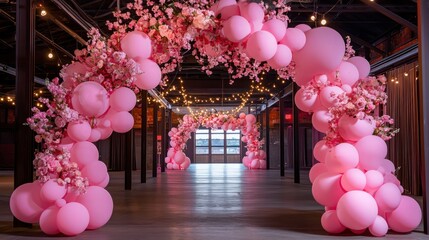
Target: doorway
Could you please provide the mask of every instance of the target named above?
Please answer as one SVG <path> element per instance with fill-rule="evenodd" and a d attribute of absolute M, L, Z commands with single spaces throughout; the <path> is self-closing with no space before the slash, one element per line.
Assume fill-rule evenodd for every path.
<path fill-rule="evenodd" d="M 195 133 L 195 142 L 194 163 L 241 163 L 241 130 L 229 130 L 225 131 L 221 129 L 208 129 L 200 128 Z"/>

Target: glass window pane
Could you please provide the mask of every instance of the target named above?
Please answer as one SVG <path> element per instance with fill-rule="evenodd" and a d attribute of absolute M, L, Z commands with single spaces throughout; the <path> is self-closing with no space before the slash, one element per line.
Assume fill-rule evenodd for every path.
<path fill-rule="evenodd" d="M 230 134 L 228 133 L 240 134 L 240 130 L 233 130 L 235 131 L 231 130 L 227 130 L 227 132 L 225 133 Z"/>
<path fill-rule="evenodd" d="M 209 129 L 197 129 L 196 131 L 197 135 L 199 133 L 209 133 Z"/>
<path fill-rule="evenodd" d="M 196 147 L 196 154 L 208 154 L 209 152 L 209 151 L 208 147 Z"/>
<path fill-rule="evenodd" d="M 212 154 L 224 154 L 224 147 L 212 147 L 211 151 L 212 149 Z"/>
<path fill-rule="evenodd" d="M 224 146 L 224 139 L 212 139 L 211 142 L 212 146 Z"/>
<path fill-rule="evenodd" d="M 240 146 L 240 140 L 238 139 L 227 139 L 227 146 Z"/>
<path fill-rule="evenodd" d="M 209 143 L 208 139 L 196 139 L 196 144 L 197 148 L 199 146 L 208 146 L 209 144 Z"/>
<path fill-rule="evenodd" d="M 238 147 L 227 147 L 227 154 L 240 154 L 240 148 Z"/>
<path fill-rule="evenodd" d="M 209 134 L 197 134 L 195 135 L 196 139 L 209 139 Z"/>
<path fill-rule="evenodd" d="M 224 130 L 220 129 L 212 129 L 211 133 L 212 131 L 212 135 L 213 133 L 216 134 L 220 134 L 218 133 L 223 134 L 224 132 Z"/>

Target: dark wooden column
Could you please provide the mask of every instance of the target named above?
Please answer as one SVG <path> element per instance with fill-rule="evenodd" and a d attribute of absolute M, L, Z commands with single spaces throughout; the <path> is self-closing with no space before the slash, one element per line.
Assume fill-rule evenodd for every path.
<path fill-rule="evenodd" d="M 293 92 L 292 96 L 293 106 L 293 151 L 294 179 L 294 183 L 300 183 L 300 167 L 299 148 L 299 118 L 298 113 L 299 111 L 294 101 L 296 92 L 299 88 L 295 82 L 293 84 Z"/>
<path fill-rule="evenodd" d="M 420 108 L 420 119 L 421 139 L 424 141 L 420 141 L 421 144 L 423 164 L 422 169 L 423 202 L 423 215 L 424 231 L 427 235 L 429 231 L 428 227 L 429 223 L 429 208 L 428 204 L 429 198 L 429 146 L 429 47 L 427 44 L 429 40 L 429 1 L 425 0 L 418 0 L 417 4 L 418 20 L 419 60 L 419 70 Z"/>
<path fill-rule="evenodd" d="M 284 99 L 280 96 L 282 96 L 283 92 L 280 92 L 279 97 L 279 129 L 280 133 L 279 135 L 280 140 L 279 138 L 280 147 L 279 145 L 280 151 L 280 176 L 285 176 L 285 151 L 284 147 L 285 143 L 285 136 L 284 131 L 285 127 L 284 118 L 285 111 L 284 110 Z"/>
<path fill-rule="evenodd" d="M 161 125 L 161 151 L 160 160 L 161 172 L 165 172 L 165 162 L 164 160 L 166 156 L 166 147 L 165 143 L 166 135 L 166 114 L 167 108 L 163 108 L 161 114 L 162 114 Z"/>
<path fill-rule="evenodd" d="M 266 120 L 265 129 L 265 137 L 266 155 L 267 169 L 270 169 L 269 153 L 270 149 L 270 140 L 269 142 L 270 137 L 270 133 L 269 114 L 269 110 L 270 112 L 268 105 L 267 108 L 265 110 L 265 122 Z"/>
<path fill-rule="evenodd" d="M 157 177 L 157 142 L 158 124 L 158 116 L 157 118 L 158 112 L 158 103 L 156 102 L 154 102 L 153 111 L 153 152 L 152 159 L 153 161 L 152 172 L 153 170 L 152 175 L 153 177 Z"/>
<path fill-rule="evenodd" d="M 132 186 L 132 156 L 131 152 L 133 148 L 132 147 L 132 135 L 134 134 L 134 130 L 132 128 L 132 130 L 125 133 L 125 144 L 124 148 L 125 154 L 124 153 L 125 161 L 124 159 L 125 177 L 125 190 L 131 190 Z"/>
<path fill-rule="evenodd" d="M 18 0 L 16 3 L 16 89 L 15 128 L 16 132 L 14 170 L 14 187 L 16 188 L 21 185 L 33 181 L 33 165 L 32 163 L 34 151 L 33 131 L 26 125 L 26 119 L 32 115 L 31 108 L 33 104 L 34 73 L 35 69 L 35 9 L 32 0 Z M 13 227 L 31 227 L 31 224 L 23 223 L 14 217 Z"/>
<path fill-rule="evenodd" d="M 146 183 L 147 159 L 146 161 L 147 145 L 147 106 L 147 91 L 143 91 L 142 94 L 142 102 L 141 123 L 141 179 L 141 183 Z"/>

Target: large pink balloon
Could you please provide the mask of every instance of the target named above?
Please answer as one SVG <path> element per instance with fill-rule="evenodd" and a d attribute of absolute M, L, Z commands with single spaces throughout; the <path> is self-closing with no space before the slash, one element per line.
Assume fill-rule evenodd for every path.
<path fill-rule="evenodd" d="M 107 167 L 104 162 L 100 161 L 95 161 L 88 164 L 83 168 L 81 169 L 82 175 L 83 177 L 87 177 L 90 185 L 98 185 L 104 181 L 107 173 Z"/>
<path fill-rule="evenodd" d="M 111 123 L 111 127 L 113 130 L 114 131 L 120 133 L 124 133 L 129 131 L 133 128 L 134 124 L 134 119 L 132 115 L 128 112 L 126 111 L 122 111 L 114 114 L 110 119 Z"/>
<path fill-rule="evenodd" d="M 395 184 L 391 183 L 385 183 L 378 189 L 374 196 L 374 197 L 377 202 L 379 208 L 384 212 L 390 212 L 397 208 L 399 205 L 401 201 L 401 192 L 399 189 Z"/>
<path fill-rule="evenodd" d="M 136 103 L 136 94 L 130 89 L 126 87 L 120 87 L 113 92 L 110 97 L 110 105 L 114 110 L 119 112 L 122 111 L 130 111 L 135 107 Z"/>
<path fill-rule="evenodd" d="M 345 84 L 352 86 L 359 80 L 359 74 L 358 70 L 352 63 L 343 61 L 338 68 L 338 71 L 339 77 L 342 83 Z"/>
<path fill-rule="evenodd" d="M 80 195 L 77 201 L 87 208 L 89 215 L 89 220 L 88 229 L 96 229 L 101 227 L 107 223 L 111 216 L 113 211 L 113 201 L 111 196 L 108 191 L 101 187 L 95 186 L 89 186 L 85 194 Z"/>
<path fill-rule="evenodd" d="M 252 3 L 254 2 L 247 4 L 243 4 L 239 5 L 240 7 L 240 11 L 242 16 L 248 20 L 250 22 L 262 22 L 264 19 L 264 15 L 265 17 L 264 11 L 261 6 L 256 3 Z"/>
<path fill-rule="evenodd" d="M 329 122 L 332 118 L 332 115 L 326 110 L 317 110 L 319 111 L 315 111 L 312 116 L 312 124 L 315 129 L 320 132 L 325 133 L 329 130 Z"/>
<path fill-rule="evenodd" d="M 346 229 L 340 222 L 337 216 L 337 214 L 335 210 L 328 210 L 322 215 L 321 220 L 322 227 L 329 233 L 337 234 L 342 232 Z"/>
<path fill-rule="evenodd" d="M 314 111 L 314 107 L 316 104 L 317 99 L 318 101 L 318 94 L 316 93 L 305 93 L 305 89 L 301 88 L 296 92 L 294 99 L 295 101 L 295 105 L 302 111 L 306 112 L 310 112 Z"/>
<path fill-rule="evenodd" d="M 37 223 L 44 209 L 42 201 L 40 197 L 40 193 L 41 185 L 39 181 L 35 181 L 31 183 L 26 183 L 22 185 L 15 189 L 10 198 L 10 208 L 13 215 L 18 219 L 24 222 L 31 223 Z"/>
<path fill-rule="evenodd" d="M 337 207 L 337 215 L 341 223 L 346 227 L 352 229 L 359 230 L 364 229 L 370 226 L 375 220 L 378 213 L 377 203 L 373 197 L 369 193 L 362 191 L 354 190 L 346 193 L 339 199 Z"/>
<path fill-rule="evenodd" d="M 259 159 L 254 159 L 250 164 L 250 168 L 252 169 L 256 169 L 260 168 L 260 164 Z"/>
<path fill-rule="evenodd" d="M 272 19 L 267 21 L 263 24 L 262 30 L 264 30 L 270 32 L 274 36 L 277 41 L 278 42 L 283 39 L 286 33 L 287 23 L 275 18 Z"/>
<path fill-rule="evenodd" d="M 241 41 L 245 39 L 251 32 L 251 28 L 249 23 L 244 17 L 240 16 L 233 16 L 224 22 L 224 26 L 223 29 L 225 37 L 230 41 L 236 43 Z"/>
<path fill-rule="evenodd" d="M 99 152 L 97 148 L 93 143 L 87 141 L 83 141 L 74 144 L 70 152 L 71 160 L 74 162 L 78 163 L 78 165 L 82 168 L 88 164 L 92 162 L 97 161 L 99 158 Z"/>
<path fill-rule="evenodd" d="M 141 59 L 143 60 L 138 60 L 137 62 L 140 66 L 142 73 L 136 76 L 136 79 L 134 83 L 135 83 L 138 88 L 145 90 L 149 90 L 154 88 L 160 83 L 162 75 L 161 70 L 158 64 L 151 60 L 147 59 Z"/>
<path fill-rule="evenodd" d="M 345 139 L 351 141 L 357 141 L 366 136 L 372 135 L 374 131 L 375 128 L 373 124 L 371 124 L 368 120 L 362 119 L 362 120 L 355 117 L 351 117 L 345 114 L 345 115 L 341 116 L 338 123 L 338 130 L 340 135 Z"/>
<path fill-rule="evenodd" d="M 77 142 L 84 141 L 88 140 L 91 134 L 91 127 L 89 123 L 87 121 L 83 120 L 84 121 L 78 121 L 70 122 L 67 127 L 67 135 L 73 140 Z"/>
<path fill-rule="evenodd" d="M 106 112 L 109 106 L 109 99 L 108 94 L 105 88 L 99 83 L 92 81 L 87 81 L 81 83 L 74 89 L 72 97 L 72 104 L 75 109 L 80 113 L 85 116 L 92 117 L 96 117 L 100 116 Z"/>
<path fill-rule="evenodd" d="M 403 233 L 410 232 L 416 228 L 420 224 L 422 216 L 422 212 L 419 205 L 417 201 L 412 198 L 408 196 L 402 196 L 401 201 L 398 207 L 393 211 L 387 214 L 387 221 L 390 228 L 395 231 Z"/>
<path fill-rule="evenodd" d="M 304 33 L 312 29 L 309 25 L 305 24 L 299 24 L 296 26 L 294 27 L 296 28 L 304 32 Z"/>
<path fill-rule="evenodd" d="M 333 208 L 336 206 L 338 201 L 345 192 L 341 187 L 340 181 L 341 179 L 341 174 L 329 172 L 320 174 L 313 183 L 312 188 L 312 192 L 313 196 L 318 203 L 325 206 Z"/>
<path fill-rule="evenodd" d="M 334 107 L 335 105 L 338 101 L 338 97 L 339 95 L 344 93 L 344 89 L 343 91 L 340 87 L 334 86 L 327 86 L 322 89 L 319 94 L 319 98 L 321 102 L 322 105 L 327 108 Z"/>
<path fill-rule="evenodd" d="M 278 44 L 276 53 L 275 54 L 272 58 L 267 61 L 267 62 L 273 69 L 277 69 L 285 67 L 289 65 L 292 59 L 292 53 L 290 49 L 285 45 L 281 44 Z"/>
<path fill-rule="evenodd" d="M 344 190 L 348 191 L 357 190 L 364 190 L 364 189 L 366 185 L 366 177 L 365 173 L 361 171 L 362 170 L 356 168 L 352 168 L 352 169 L 347 170 L 343 175 L 341 179 L 341 186 L 342 186 Z"/>
<path fill-rule="evenodd" d="M 376 216 L 376 220 L 375 218 L 374 223 L 369 226 L 369 228 L 368 228 L 371 234 L 377 237 L 381 237 L 386 235 L 388 230 L 388 225 L 386 221 L 383 217 L 379 216 Z"/>
<path fill-rule="evenodd" d="M 381 165 L 387 154 L 387 146 L 385 141 L 381 138 L 377 136 L 373 135 L 369 135 L 360 139 L 355 145 L 356 149 L 358 150 L 360 162 L 359 161 L 359 166 L 367 170 L 374 169 L 378 169 Z"/>
<path fill-rule="evenodd" d="M 245 117 L 247 123 L 250 124 L 248 123 L 252 124 L 256 122 L 256 117 L 252 114 L 247 114 Z"/>
<path fill-rule="evenodd" d="M 340 143 L 327 152 L 325 163 L 327 168 L 334 172 L 343 173 L 349 169 L 354 168 L 358 165 L 359 161 L 359 157 L 358 153 L 356 149 L 352 144 L 346 143 Z"/>
<path fill-rule="evenodd" d="M 185 160 L 186 156 L 185 155 L 182 151 L 179 151 L 175 153 L 174 158 L 173 158 L 176 163 L 178 164 L 182 164 Z"/>
<path fill-rule="evenodd" d="M 279 44 L 284 44 L 288 46 L 292 52 L 298 51 L 304 47 L 306 42 L 306 38 L 305 33 L 301 30 L 297 28 L 288 28 L 283 38 L 283 39 L 280 40 Z"/>
<path fill-rule="evenodd" d="M 276 54 L 277 48 L 277 42 L 274 36 L 270 33 L 266 31 L 258 31 L 249 36 L 246 47 L 246 52 L 247 52 L 249 56 L 259 61 L 266 61 L 270 59 Z"/>
<path fill-rule="evenodd" d="M 320 141 L 316 143 L 313 150 L 313 154 L 316 160 L 320 162 L 324 162 L 325 161 L 325 157 L 329 149 L 329 146 L 326 145 L 326 140 L 320 140 Z"/>
<path fill-rule="evenodd" d="M 343 39 L 339 33 L 328 27 L 320 27 L 309 30 L 305 32 L 306 36 L 306 45 L 300 50 L 295 52 L 293 57 L 297 65 L 306 68 L 312 75 L 328 73 L 334 71 L 341 64 L 345 51 L 345 44 Z"/>
<path fill-rule="evenodd" d="M 181 164 L 180 165 L 181 169 L 186 169 L 190 166 L 191 162 L 189 158 L 187 157 L 186 157 L 184 162 Z"/>
<path fill-rule="evenodd" d="M 70 202 L 72 203 L 68 203 L 59 210 L 57 216 L 57 225 L 60 232 L 68 236 L 74 236 L 79 234 L 83 232 L 88 227 L 89 221 L 89 215 L 88 211 L 85 206 L 79 203 L 75 202 Z"/>
<path fill-rule="evenodd" d="M 309 172 L 309 178 L 311 182 L 312 184 L 316 178 L 321 174 L 327 172 L 328 170 L 325 164 L 323 163 L 316 163 L 316 164 L 312 166 Z"/>
<path fill-rule="evenodd" d="M 59 209 L 58 207 L 54 205 L 44 210 L 40 217 L 39 224 L 42 231 L 46 234 L 51 235 L 55 235 L 60 233 L 60 232 L 57 225 L 57 216 Z"/>
<path fill-rule="evenodd" d="M 42 199 L 48 202 L 55 202 L 55 201 L 64 197 L 67 191 L 66 186 L 64 185 L 59 185 L 57 181 L 53 179 L 49 180 L 50 181 L 45 182 L 41 188 L 40 193 Z"/>
<path fill-rule="evenodd" d="M 146 34 L 142 32 L 138 31 L 134 31 L 126 34 L 124 38 L 121 41 L 121 47 L 122 51 L 126 53 L 128 57 L 132 58 L 136 60 L 138 58 L 145 59 L 150 57 L 152 52 L 152 48 L 151 41 L 150 37 Z"/>
<path fill-rule="evenodd" d="M 367 77 L 370 72 L 370 65 L 368 61 L 364 58 L 359 56 L 354 56 L 356 57 L 349 58 L 347 61 L 353 64 L 357 69 L 359 73 L 359 79 L 363 79 L 363 78 Z"/>

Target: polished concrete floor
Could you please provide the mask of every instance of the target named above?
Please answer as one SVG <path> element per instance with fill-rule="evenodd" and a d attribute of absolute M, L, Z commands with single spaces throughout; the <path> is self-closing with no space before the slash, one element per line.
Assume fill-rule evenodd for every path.
<path fill-rule="evenodd" d="M 107 189 L 112 194 L 115 205 L 112 218 L 103 228 L 92 231 L 87 231 L 76 237 L 61 237 L 68 239 L 92 239 L 96 240 L 111 239 L 129 240 L 134 239 L 155 239 L 159 240 L 170 239 L 176 240 L 211 239 L 231 240 L 240 239 L 246 240 L 267 239 L 361 239 L 371 237 L 367 232 L 364 236 L 355 236 L 350 231 L 337 236 L 328 235 L 321 227 L 320 220 L 323 208 L 314 201 L 311 195 L 311 186 L 307 179 L 307 174 L 303 171 L 302 184 L 293 184 L 292 173 L 288 173 L 286 177 L 279 177 L 278 170 L 246 170 L 239 164 L 195 164 L 185 171 L 171 171 L 164 173 L 159 173 L 157 178 L 149 178 L 146 184 L 140 184 L 139 172 L 133 172 L 133 190 L 124 190 L 123 172 L 111 172 L 111 181 Z M 12 172 L 0 172 L 0 239 L 47 239 L 36 224 L 32 229 L 12 228 L 12 217 L 8 207 L 8 202 L 12 189 Z M 422 233 L 422 225 L 415 231 L 409 234 L 388 233 L 386 239 L 429 239 L 429 236 Z M 56 239 L 62 236 L 48 237 L 48 239 Z"/>

